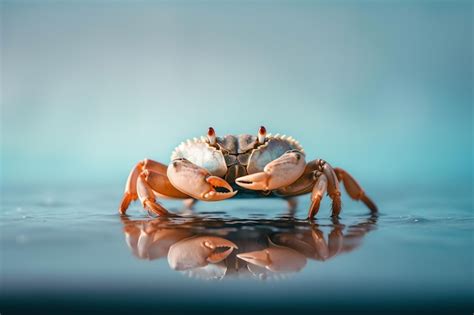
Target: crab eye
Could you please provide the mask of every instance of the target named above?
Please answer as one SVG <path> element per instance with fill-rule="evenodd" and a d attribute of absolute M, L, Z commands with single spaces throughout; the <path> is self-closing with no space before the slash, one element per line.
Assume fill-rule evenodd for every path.
<path fill-rule="evenodd" d="M 211 127 L 209 127 L 207 136 L 210 144 L 213 145 L 217 144 L 216 143 L 216 139 L 215 130 Z"/>
<path fill-rule="evenodd" d="M 258 133 L 258 142 L 259 144 L 263 144 L 265 142 L 266 134 L 266 128 L 263 126 L 261 126 Z"/>

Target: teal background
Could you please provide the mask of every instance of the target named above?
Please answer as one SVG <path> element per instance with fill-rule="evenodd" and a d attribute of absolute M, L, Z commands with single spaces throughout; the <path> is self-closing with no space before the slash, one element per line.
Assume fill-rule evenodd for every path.
<path fill-rule="evenodd" d="M 93 314 L 137 312 L 207 314 L 260 313 L 309 314 L 330 312 L 334 314 L 470 314 L 474 308 L 474 223 L 472 173 L 473 169 L 473 1 L 122 1 L 0 1 L 1 191 L 0 200 L 0 313 L 5 314 Z M 151 220 L 138 201 L 130 206 L 127 217 L 140 227 L 153 226 L 157 229 L 194 228 L 197 235 L 217 235 L 237 241 L 241 251 L 265 247 L 276 233 L 312 233 L 320 228 L 328 241 L 333 228 L 338 227 L 346 245 L 360 245 L 324 261 L 309 258 L 304 269 L 279 281 L 259 281 L 246 276 L 203 282 L 170 268 L 166 255 L 156 260 L 137 259 L 130 245 L 124 220 L 117 211 L 129 171 L 136 162 L 146 157 L 167 163 L 173 148 L 185 139 L 203 135 L 211 125 L 219 135 L 234 133 L 256 133 L 261 124 L 270 132 L 291 135 L 302 143 L 309 159 L 322 158 L 352 173 L 380 209 L 376 224 L 367 224 L 369 216 L 366 206 L 342 193 L 343 210 L 338 221 L 330 220 L 330 198 L 325 198 L 314 222 L 305 220 L 310 203 L 310 196 L 301 196 L 295 218 L 288 212 L 286 202 L 278 199 L 237 199 L 221 202 L 197 202 L 193 212 L 183 211 L 181 201 L 163 201 L 164 206 L 182 217 Z M 192 218 L 201 218 L 204 223 L 193 225 Z M 152 233 L 152 227 L 140 234 Z"/>
<path fill-rule="evenodd" d="M 309 159 L 324 158 L 334 165 L 346 168 L 367 185 L 416 189 L 433 187 L 472 190 L 472 88 L 473 84 L 472 1 L 330 1 L 155 2 L 93 1 L 1 1 L 2 180 L 4 185 L 49 184 L 81 185 L 107 183 L 120 190 L 133 163 L 146 157 L 167 163 L 172 149 L 183 140 L 204 134 L 209 126 L 214 126 L 218 134 L 256 133 L 262 123 L 270 132 L 291 135 L 302 142 Z"/>

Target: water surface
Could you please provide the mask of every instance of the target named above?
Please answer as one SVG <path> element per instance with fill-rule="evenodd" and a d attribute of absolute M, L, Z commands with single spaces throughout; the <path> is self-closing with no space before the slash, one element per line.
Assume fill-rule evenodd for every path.
<path fill-rule="evenodd" d="M 311 222 L 304 220 L 309 203 L 307 197 L 300 197 L 296 213 L 289 212 L 286 203 L 280 200 L 233 200 L 216 203 L 197 203 L 193 212 L 187 211 L 179 218 L 149 218 L 136 202 L 129 210 L 129 217 L 120 217 L 116 210 L 121 194 L 109 188 L 36 188 L 4 190 L 1 218 L 2 278 L 1 313 L 7 314 L 33 310 L 37 313 L 74 312 L 191 311 L 207 313 L 229 313 L 252 310 L 270 311 L 276 313 L 292 310 L 346 313 L 354 311 L 395 313 L 405 311 L 435 313 L 470 313 L 473 309 L 473 217 L 470 196 L 425 193 L 421 196 L 406 196 L 402 198 L 381 192 L 371 193 L 381 210 L 378 216 L 370 215 L 363 205 L 346 199 L 340 220 L 330 219 L 328 202 L 323 203 L 317 219 Z M 197 259 L 194 254 L 202 252 L 202 240 L 228 241 L 237 246 L 222 262 L 211 263 Z M 272 263 L 256 265 L 236 256 L 248 252 L 260 253 Z M 168 201 L 164 204 L 176 213 L 183 207 L 179 202 Z M 230 249 L 225 246 L 216 253 Z M 198 240 L 187 244 L 183 240 Z"/>

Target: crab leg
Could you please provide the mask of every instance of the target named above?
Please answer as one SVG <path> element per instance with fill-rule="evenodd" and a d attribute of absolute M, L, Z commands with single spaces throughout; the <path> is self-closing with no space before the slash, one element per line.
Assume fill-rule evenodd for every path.
<path fill-rule="evenodd" d="M 134 168 L 131 171 L 127 180 L 123 197 L 119 207 L 119 211 L 121 214 L 125 214 L 127 209 L 132 201 L 134 201 L 138 198 L 137 189 L 137 184 L 140 174 L 145 171 L 145 176 L 146 175 L 152 172 L 158 174 L 166 174 L 167 166 L 161 163 L 148 159 L 144 159 L 136 164 Z M 188 196 L 181 196 L 174 197 L 180 193 L 166 182 L 166 178 L 165 183 L 160 186 L 162 188 L 157 189 L 158 193 L 168 196 L 168 193 L 171 194 L 169 197 L 176 198 L 185 198 Z M 151 184 L 154 184 L 156 179 L 154 177 Z"/>
<path fill-rule="evenodd" d="M 265 166 L 263 172 L 260 172 L 237 178 L 235 181 L 241 187 L 253 190 L 265 190 L 265 191 L 277 189 L 288 185 L 294 182 L 303 174 L 305 167 L 305 161 L 303 153 L 296 150 L 291 150 L 269 163 Z"/>
<path fill-rule="evenodd" d="M 136 186 L 137 181 L 138 177 L 141 172 L 143 168 L 144 161 L 139 161 L 136 165 L 131 171 L 126 182 L 124 194 L 121 202 L 119 207 L 119 211 L 121 214 L 125 214 L 127 208 L 129 207 L 130 203 L 138 198 Z"/>
<path fill-rule="evenodd" d="M 276 190 L 275 193 L 280 196 L 287 198 L 291 196 L 296 196 L 304 194 L 311 192 L 314 185 L 316 181 L 314 174 L 315 171 L 311 171 L 310 173 L 305 173 L 297 180 L 293 183 L 287 186 L 282 187 Z"/>
<path fill-rule="evenodd" d="M 233 190 L 229 183 L 220 177 L 213 176 L 205 169 L 185 159 L 181 158 L 179 159 L 175 159 L 168 167 L 167 174 L 168 178 L 173 186 L 183 193 L 196 199 L 207 201 L 217 201 L 227 199 L 232 197 L 238 192 Z M 229 192 L 220 192 L 216 190 L 216 187 L 224 188 Z"/>
<path fill-rule="evenodd" d="M 319 160 L 320 166 L 321 164 L 323 174 L 325 175 L 328 181 L 327 190 L 328 195 L 332 200 L 332 216 L 336 218 L 339 214 L 342 206 L 341 201 L 341 194 L 339 188 L 339 182 L 335 173 L 332 167 L 328 163 L 323 160 Z"/>
<path fill-rule="evenodd" d="M 312 191 L 311 198 L 311 205 L 308 212 L 308 219 L 312 219 L 318 213 L 320 205 L 320 203 L 327 189 L 328 183 L 328 181 L 326 175 L 318 172 L 315 175 L 317 179 Z"/>
<path fill-rule="evenodd" d="M 337 217 L 341 210 L 341 195 L 339 187 L 339 182 L 336 174 L 330 164 L 325 161 L 321 159 L 317 159 L 309 162 L 304 173 L 314 171 L 320 172 L 326 176 L 327 182 L 327 193 L 332 200 L 332 216 Z"/>
<path fill-rule="evenodd" d="M 318 260 L 322 260 L 322 261 L 326 260 L 329 256 L 329 248 L 324 236 L 323 232 L 319 229 L 318 230 L 317 228 L 312 230 L 311 235 L 313 240 L 313 244 L 315 251 L 315 256 Z"/>
<path fill-rule="evenodd" d="M 184 199 L 189 198 L 189 196 L 176 189 L 171 183 L 166 175 L 166 173 L 162 174 L 152 171 L 148 170 L 144 170 L 143 172 L 146 181 L 153 190 L 154 191 L 162 195 L 173 198 L 180 198 Z"/>
<path fill-rule="evenodd" d="M 328 244 L 330 258 L 338 254 L 342 251 L 343 245 L 344 235 L 343 235 L 341 227 L 335 226 L 329 234 L 328 237 Z"/>
<path fill-rule="evenodd" d="M 377 207 L 371 199 L 366 195 L 364 191 L 354 178 L 348 173 L 344 170 L 340 168 L 335 168 L 334 170 L 337 176 L 338 180 L 343 182 L 345 188 L 350 197 L 355 200 L 362 200 L 371 211 L 372 213 L 376 213 L 378 211 Z"/>
<path fill-rule="evenodd" d="M 144 208 L 159 215 L 169 215 L 168 211 L 160 205 L 156 203 L 154 194 L 152 189 L 146 181 L 144 174 L 139 174 L 137 182 L 137 193 L 140 200 Z"/>

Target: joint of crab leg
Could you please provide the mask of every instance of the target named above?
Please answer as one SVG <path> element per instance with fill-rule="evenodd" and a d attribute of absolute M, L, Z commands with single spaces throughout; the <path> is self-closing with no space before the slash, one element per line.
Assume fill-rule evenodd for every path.
<path fill-rule="evenodd" d="M 216 137 L 215 130 L 211 127 L 209 127 L 207 136 L 210 144 L 213 145 L 217 144 L 216 143 Z"/>
<path fill-rule="evenodd" d="M 144 159 L 142 163 L 143 163 L 143 169 L 149 169 L 149 170 L 163 174 L 166 174 L 167 168 L 167 166 L 163 164 L 150 159 Z"/>
<path fill-rule="evenodd" d="M 305 167 L 305 163 L 304 154 L 298 151 L 289 151 L 278 158 L 267 164 L 264 168 L 263 172 L 256 173 L 240 177 L 235 180 L 238 185 L 245 188 L 253 190 L 272 190 L 292 184 L 303 174 Z"/>
<path fill-rule="evenodd" d="M 261 126 L 259 130 L 257 138 L 258 138 L 258 142 L 259 144 L 263 144 L 265 142 L 266 134 L 266 128 L 263 126 Z"/>

